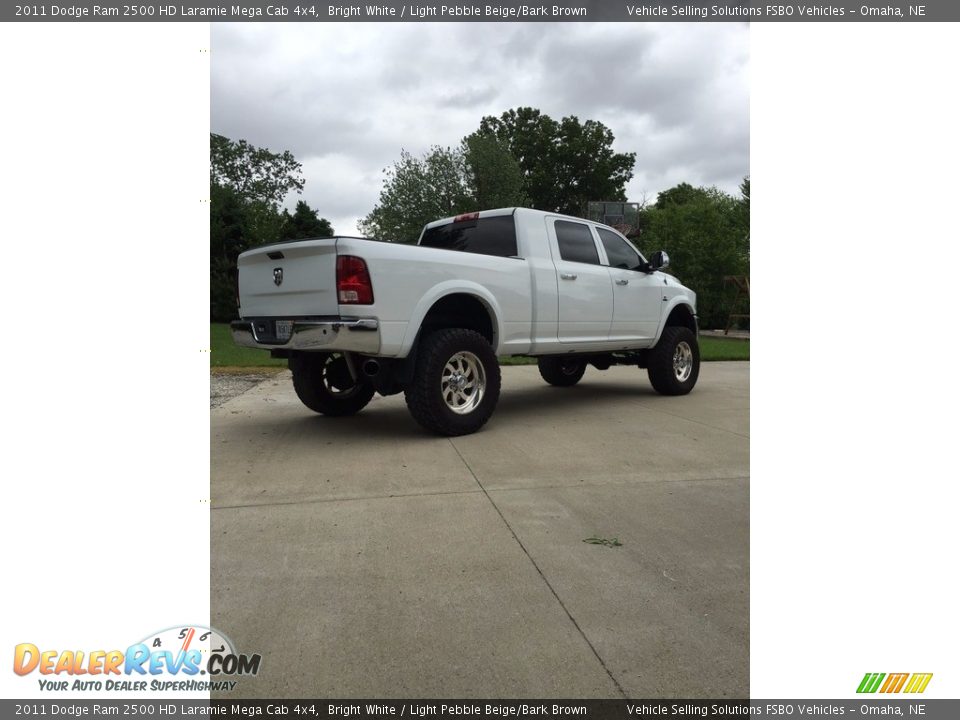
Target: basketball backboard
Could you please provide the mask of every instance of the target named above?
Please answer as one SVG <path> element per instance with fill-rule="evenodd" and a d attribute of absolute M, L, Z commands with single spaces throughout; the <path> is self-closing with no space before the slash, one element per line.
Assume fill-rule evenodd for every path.
<path fill-rule="evenodd" d="M 586 217 L 591 220 L 611 226 L 627 237 L 635 236 L 639 230 L 639 221 L 641 204 L 634 202 L 612 201 L 589 201 L 587 205 Z"/>

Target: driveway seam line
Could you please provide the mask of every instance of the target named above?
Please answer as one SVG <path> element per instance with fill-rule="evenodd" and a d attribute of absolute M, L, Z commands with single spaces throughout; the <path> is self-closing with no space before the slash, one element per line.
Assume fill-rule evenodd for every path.
<path fill-rule="evenodd" d="M 642 487 L 650 485 L 711 482 L 724 482 L 750 479 L 749 475 L 720 477 L 667 479 L 661 480 L 647 480 L 637 483 L 628 481 L 600 483 L 579 483 L 575 485 L 542 485 L 492 488 L 490 492 L 517 492 L 537 490 L 556 490 L 587 488 L 616 487 Z"/>
<path fill-rule="evenodd" d="M 417 493 L 402 493 L 386 495 L 354 496 L 335 498 L 317 498 L 289 501 L 216 506 L 211 506 L 211 511 L 217 510 L 244 509 L 264 507 L 278 507 L 292 505 L 333 503 L 338 502 L 351 502 L 365 500 L 379 500 L 383 499 L 428 497 L 465 494 L 476 494 L 487 491 L 482 486 L 477 490 L 442 491 Z M 541 485 L 518 487 L 507 487 L 493 488 L 490 492 L 514 492 L 555 489 L 559 490 L 589 487 L 624 486 L 640 486 L 629 482 L 612 482 L 610 483 L 579 483 L 575 485 Z M 687 478 L 643 481 L 640 485 L 654 485 L 693 482 L 720 482 L 750 479 L 748 475 L 711 478 Z M 477 480 L 471 469 L 472 477 Z"/>
<path fill-rule="evenodd" d="M 273 507 L 293 505 L 330 503 L 339 502 L 348 502 L 366 500 L 376 500 L 396 498 L 409 498 L 439 496 L 463 494 L 479 494 L 479 490 L 461 490 L 457 491 L 444 491 L 420 493 L 401 493 L 385 495 L 353 496 L 338 498 L 318 498 L 277 502 L 255 503 L 221 506 L 211 506 L 211 510 L 242 509 L 264 507 Z"/>
<path fill-rule="evenodd" d="M 450 438 L 449 440 L 451 445 L 474 479 L 478 486 L 492 506 L 518 545 L 531 563 L 538 574 L 594 655 L 622 697 L 626 699 L 628 696 L 616 678 L 612 673 L 594 646 L 564 603 L 537 563 L 518 536 L 502 512 L 479 479 L 476 474 Z"/>

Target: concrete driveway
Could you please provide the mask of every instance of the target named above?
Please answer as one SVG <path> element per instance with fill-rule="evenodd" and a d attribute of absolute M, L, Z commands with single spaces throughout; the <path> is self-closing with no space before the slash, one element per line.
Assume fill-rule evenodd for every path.
<path fill-rule="evenodd" d="M 261 674 L 242 681 L 229 697 L 363 697 L 429 698 L 516 697 L 748 697 L 749 551 L 749 363 L 704 363 L 697 388 L 686 398 L 656 396 L 642 371 L 621 366 L 603 373 L 589 368 L 582 383 L 566 390 L 545 385 L 534 366 L 504 368 L 500 404 L 482 432 L 453 440 L 429 436 L 409 417 L 402 396 L 378 397 L 354 418 L 330 419 L 311 413 L 298 402 L 285 372 L 212 410 L 211 612 L 213 625 L 230 636 L 241 652 L 263 654 Z M 593 536 L 621 541 L 620 548 L 582 542 Z"/>

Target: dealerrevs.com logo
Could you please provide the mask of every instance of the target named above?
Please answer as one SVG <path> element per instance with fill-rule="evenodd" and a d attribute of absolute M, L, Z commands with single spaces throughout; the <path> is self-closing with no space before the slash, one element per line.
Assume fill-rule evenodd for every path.
<path fill-rule="evenodd" d="M 933 676 L 933 673 L 866 673 L 857 689 L 856 693 L 923 693 Z"/>
<path fill-rule="evenodd" d="M 226 636 L 212 628 L 196 625 L 175 626 L 152 634 L 122 650 L 68 650 L 42 649 L 31 643 L 21 643 L 15 646 L 13 669 L 18 676 L 30 676 L 35 674 L 41 690 L 50 691 L 232 691 L 241 676 L 255 676 L 260 670 L 261 654 L 239 654 Z"/>

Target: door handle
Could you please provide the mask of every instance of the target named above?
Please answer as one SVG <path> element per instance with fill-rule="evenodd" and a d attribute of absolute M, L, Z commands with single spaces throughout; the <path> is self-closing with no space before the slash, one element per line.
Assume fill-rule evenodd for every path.
<path fill-rule="evenodd" d="M 565 280 L 576 280 L 578 276 L 576 275 L 578 274 L 570 273 L 561 273 L 561 278 Z"/>
<path fill-rule="evenodd" d="M 628 285 L 629 281 L 630 280 L 624 279 L 617 279 L 615 284 L 623 286 Z"/>

